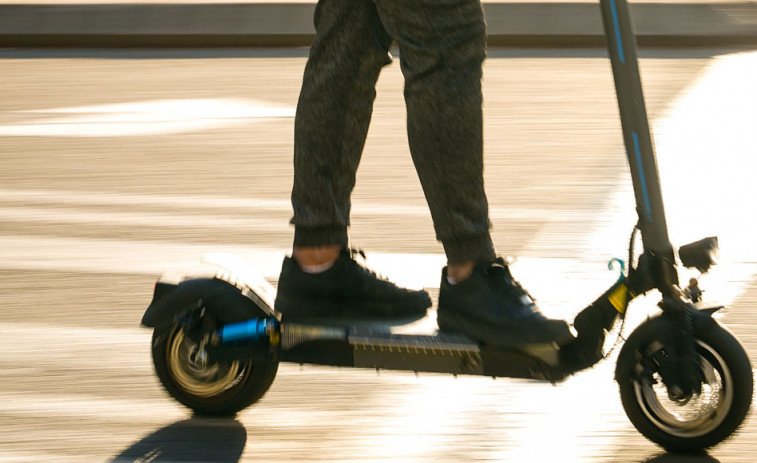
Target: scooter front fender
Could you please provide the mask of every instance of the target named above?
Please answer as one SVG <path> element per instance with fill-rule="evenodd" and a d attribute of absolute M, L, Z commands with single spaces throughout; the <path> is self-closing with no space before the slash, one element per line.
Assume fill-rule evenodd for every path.
<path fill-rule="evenodd" d="M 223 324 L 239 322 L 266 314 L 253 300 L 246 296 L 240 288 L 223 280 L 215 278 L 197 278 L 183 281 L 177 284 L 158 281 L 156 285 L 152 301 L 146 310 L 141 321 L 142 325 L 153 328 L 165 328 L 175 321 L 176 316 L 191 307 L 204 306 L 214 314 Z"/>
<path fill-rule="evenodd" d="M 664 332 L 670 333 L 670 340 L 676 338 L 680 330 L 680 320 L 674 313 L 661 312 L 640 324 L 634 331 L 648 329 L 646 325 L 664 326 Z M 717 323 L 717 321 L 713 318 L 714 314 L 725 307 L 724 305 L 702 304 L 693 305 L 694 310 L 691 311 L 692 320 L 695 331 L 699 329 L 703 329 L 708 325 Z"/>

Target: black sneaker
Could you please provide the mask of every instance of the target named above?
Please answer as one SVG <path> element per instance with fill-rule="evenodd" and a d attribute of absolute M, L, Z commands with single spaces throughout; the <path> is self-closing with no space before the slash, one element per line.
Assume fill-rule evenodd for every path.
<path fill-rule="evenodd" d="M 512 276 L 507 265 L 501 257 L 491 262 L 477 265 L 469 278 L 455 285 L 450 284 L 447 280 L 446 267 L 443 271 L 437 316 L 438 325 L 441 331 L 454 332 L 463 334 L 478 342 L 495 347 L 521 347 L 527 345 L 550 343 L 564 344 L 574 338 L 566 321 L 548 319 L 541 314 L 530 296 Z"/>
<path fill-rule="evenodd" d="M 344 249 L 332 267 L 322 273 L 312 274 L 304 272 L 293 258 L 286 257 L 282 266 L 275 303 L 275 310 L 281 313 L 284 321 L 292 321 L 330 324 L 334 323 L 364 321 L 404 323 L 424 317 L 432 302 L 427 292 L 402 288 L 378 276 L 355 261 L 356 253 L 365 257 L 364 252 Z"/>

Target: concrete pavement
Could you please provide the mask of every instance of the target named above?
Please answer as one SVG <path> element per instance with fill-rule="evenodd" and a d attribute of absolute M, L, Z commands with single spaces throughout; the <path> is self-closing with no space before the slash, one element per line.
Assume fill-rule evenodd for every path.
<path fill-rule="evenodd" d="M 312 22 L 315 1 L 199 0 L 76 0 L 72 2 L 61 0 L 6 0 L 0 3 L 0 47 L 151 47 L 308 46 L 314 34 Z M 757 44 L 757 2 L 724 0 L 644 0 L 631 3 L 639 45 L 644 46 L 712 46 Z M 484 2 L 489 26 L 489 44 L 495 46 L 602 46 L 604 41 L 598 1 L 578 0 L 501 0 Z"/>

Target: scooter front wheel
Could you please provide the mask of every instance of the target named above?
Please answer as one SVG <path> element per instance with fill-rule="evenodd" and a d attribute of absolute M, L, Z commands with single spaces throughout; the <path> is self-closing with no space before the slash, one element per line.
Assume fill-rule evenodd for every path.
<path fill-rule="evenodd" d="M 668 450 L 678 452 L 697 452 L 718 444 L 732 435 L 745 419 L 751 405 L 753 390 L 753 380 L 751 364 L 745 350 L 731 333 L 711 319 L 694 325 L 696 363 L 701 381 L 701 389 L 696 393 L 683 397 L 671 393 L 662 381 L 659 359 L 666 356 L 666 344 L 671 344 L 671 323 L 663 317 L 656 317 L 642 324 L 629 337 L 618 357 L 616 374 L 623 406 L 631 422 L 644 436 Z"/>
<path fill-rule="evenodd" d="M 165 329 L 156 329 L 153 334 L 152 347 L 152 357 L 157 376 L 166 390 L 172 397 L 198 414 L 209 416 L 232 416 L 260 399 L 272 384 L 278 369 L 278 361 L 274 358 L 256 362 L 251 359 L 207 363 L 199 354 L 199 346 L 184 332 L 184 328 L 176 323 Z"/>

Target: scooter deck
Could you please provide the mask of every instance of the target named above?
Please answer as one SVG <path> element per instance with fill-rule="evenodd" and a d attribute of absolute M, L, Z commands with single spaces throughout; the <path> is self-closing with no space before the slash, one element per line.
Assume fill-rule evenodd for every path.
<path fill-rule="evenodd" d="M 524 378 L 553 381 L 560 381 L 567 375 L 559 365 L 559 350 L 555 345 L 549 344 L 527 346 L 521 350 L 511 349 L 488 348 L 462 336 L 437 332 L 429 335 L 411 334 L 395 334 L 389 329 L 378 327 L 338 327 L 282 323 L 279 360 L 284 362 L 378 369 L 502 377 Z"/>

